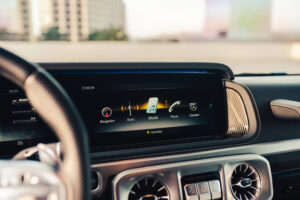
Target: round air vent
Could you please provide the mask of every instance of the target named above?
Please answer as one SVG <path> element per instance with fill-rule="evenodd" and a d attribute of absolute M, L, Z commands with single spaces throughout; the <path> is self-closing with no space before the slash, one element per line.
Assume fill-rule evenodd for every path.
<path fill-rule="evenodd" d="M 145 177 L 136 183 L 132 188 L 129 194 L 129 200 L 169 200 L 169 193 L 167 188 L 162 181 L 152 177 Z"/>
<path fill-rule="evenodd" d="M 254 200 L 258 199 L 261 189 L 261 180 L 258 171 L 252 166 L 248 164 L 242 164 L 238 166 L 237 166 L 232 174 L 231 179 L 231 189 L 234 196 L 236 200 Z"/>

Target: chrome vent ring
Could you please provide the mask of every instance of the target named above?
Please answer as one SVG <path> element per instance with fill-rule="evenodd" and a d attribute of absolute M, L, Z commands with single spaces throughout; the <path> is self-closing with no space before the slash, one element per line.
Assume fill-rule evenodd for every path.
<path fill-rule="evenodd" d="M 156 178 L 152 177 L 146 177 L 135 183 L 135 184 L 131 189 L 130 193 L 129 194 L 128 200 L 169 200 L 170 198 L 168 190 L 166 186 L 163 182 Z"/>
<path fill-rule="evenodd" d="M 231 179 L 231 189 L 232 193 L 236 200 L 254 200 L 258 199 L 261 191 L 261 180 L 258 172 L 254 167 L 249 164 L 241 164 L 236 167 L 232 174 Z"/>

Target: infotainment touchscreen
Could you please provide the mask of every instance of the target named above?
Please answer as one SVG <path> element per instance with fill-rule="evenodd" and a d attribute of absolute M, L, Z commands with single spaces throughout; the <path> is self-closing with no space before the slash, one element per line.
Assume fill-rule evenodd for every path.
<path fill-rule="evenodd" d="M 176 140 L 194 140 L 198 139 L 222 137 L 225 135 L 227 125 L 225 92 L 222 79 L 215 74 L 201 71 L 122 71 L 82 72 L 78 71 L 77 73 L 60 72 L 54 73 L 55 76 L 71 96 L 79 110 L 89 130 L 91 145 L 95 147 L 100 146 L 102 147 L 116 145 L 131 145 L 151 143 L 157 143 Z"/>

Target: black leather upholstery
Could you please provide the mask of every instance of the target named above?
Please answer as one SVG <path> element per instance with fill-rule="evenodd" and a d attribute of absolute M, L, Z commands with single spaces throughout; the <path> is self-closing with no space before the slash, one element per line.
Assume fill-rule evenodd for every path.
<path fill-rule="evenodd" d="M 30 102 L 47 124 L 51 127 L 58 137 L 64 148 L 64 159 L 62 167 L 59 171 L 59 175 L 62 175 L 67 187 L 67 191 L 68 199 L 77 200 L 86 200 L 90 199 L 90 172 L 88 136 L 87 131 L 79 114 L 75 106 L 66 92 L 54 78 L 47 72 L 38 66 L 30 63 L 8 51 L 0 47 L 0 75 L 4 76 L 16 84 L 23 88 Z"/>

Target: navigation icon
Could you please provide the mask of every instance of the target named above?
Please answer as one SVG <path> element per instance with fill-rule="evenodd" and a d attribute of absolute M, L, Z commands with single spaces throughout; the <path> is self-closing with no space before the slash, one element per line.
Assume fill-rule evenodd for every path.
<path fill-rule="evenodd" d="M 103 117 L 108 118 L 112 115 L 112 109 L 108 107 L 104 107 L 101 112 Z"/>

